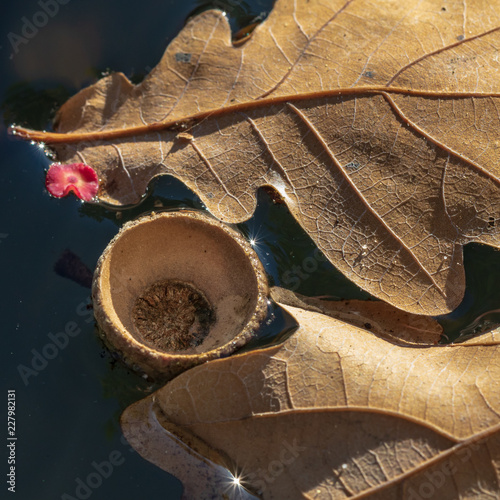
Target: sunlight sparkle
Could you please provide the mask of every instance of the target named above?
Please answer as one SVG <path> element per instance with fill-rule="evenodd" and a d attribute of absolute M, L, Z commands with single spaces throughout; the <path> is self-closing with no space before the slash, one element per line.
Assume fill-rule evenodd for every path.
<path fill-rule="evenodd" d="M 227 486 L 226 492 L 231 500 L 253 500 L 257 498 L 248 491 L 243 484 L 244 484 L 245 480 L 242 472 L 234 473 L 227 469 L 225 471 L 227 475 L 227 480 L 229 483 Z"/>

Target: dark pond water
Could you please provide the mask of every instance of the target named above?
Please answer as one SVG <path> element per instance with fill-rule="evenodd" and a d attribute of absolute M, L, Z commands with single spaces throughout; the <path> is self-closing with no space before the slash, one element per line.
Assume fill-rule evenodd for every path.
<path fill-rule="evenodd" d="M 11 2 L 2 6 L 0 41 L 0 96 L 3 118 L 0 128 L 0 204 L 0 254 L 2 258 L 2 381 L 4 436 L 6 436 L 7 390 L 16 391 L 16 499 L 54 499 L 65 498 L 170 500 L 181 498 L 182 485 L 174 478 L 142 459 L 123 442 L 118 420 L 123 409 L 155 388 L 114 361 L 96 338 L 92 311 L 88 309 L 89 289 L 54 272 L 54 266 L 68 249 L 92 271 L 100 254 L 124 222 L 160 206 L 167 208 L 189 207 L 203 209 L 200 201 L 177 181 L 165 177 L 150 188 L 150 195 L 139 207 L 119 213 L 84 204 L 72 197 L 59 200 L 50 198 L 44 188 L 44 170 L 50 162 L 37 147 L 7 138 L 5 123 L 17 122 L 36 128 L 49 128 L 51 115 L 58 104 L 108 70 L 122 71 L 137 81 L 158 62 L 168 42 L 181 29 L 189 15 L 211 6 L 227 11 L 234 31 L 267 14 L 273 0 L 200 2 L 195 0 L 126 2 L 89 0 Z M 338 298 L 369 298 L 328 264 L 315 258 L 315 247 L 293 221 L 284 205 L 275 205 L 263 190 L 255 216 L 239 228 L 258 243 L 256 247 L 272 282 L 308 295 L 325 295 Z M 488 312 L 500 308 L 500 254 L 489 248 L 470 245 L 465 249 L 468 290 L 460 309 L 441 319 L 450 339 L 479 329 L 489 322 L 500 321 L 500 314 Z M 101 463 L 112 457 L 116 465 L 109 477 L 91 480 L 92 489 L 78 488 Z M 282 330 L 285 320 L 277 313 L 277 320 L 265 333 L 269 336 Z M 38 28 L 30 23 L 43 24 L 42 5 L 52 5 L 46 24 Z M 6 452 L 1 460 L 4 479 L 8 471 Z M 2 497 L 8 486 L 4 480 Z"/>

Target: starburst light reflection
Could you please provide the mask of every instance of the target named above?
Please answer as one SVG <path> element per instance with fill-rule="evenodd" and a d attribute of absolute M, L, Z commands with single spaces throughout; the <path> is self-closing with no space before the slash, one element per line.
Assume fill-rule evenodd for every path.
<path fill-rule="evenodd" d="M 232 473 L 229 469 L 225 469 L 225 476 L 223 480 L 226 486 L 225 488 L 225 492 L 231 500 L 254 500 L 258 498 L 252 494 L 245 488 L 244 483 L 245 483 L 244 476 L 241 472 L 237 473 Z"/>

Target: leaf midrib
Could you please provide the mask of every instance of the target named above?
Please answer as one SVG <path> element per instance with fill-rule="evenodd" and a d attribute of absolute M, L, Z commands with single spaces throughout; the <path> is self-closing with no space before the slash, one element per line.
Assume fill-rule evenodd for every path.
<path fill-rule="evenodd" d="M 69 144 L 87 141 L 119 139 L 168 130 L 185 132 L 207 119 L 274 105 L 305 100 L 319 99 L 328 97 L 388 95 L 388 94 L 437 99 L 496 98 L 500 98 L 500 92 L 455 92 L 427 91 L 398 88 L 390 88 L 383 86 L 343 88 L 271 97 L 240 103 L 199 112 L 180 118 L 155 122 L 148 124 L 94 132 L 73 132 L 65 133 L 38 131 L 16 126 L 9 127 L 9 133 L 20 138 L 51 144 Z M 409 120 L 407 124 L 419 133 L 423 133 Z M 447 149 L 445 145 L 437 141 L 440 147 Z"/>

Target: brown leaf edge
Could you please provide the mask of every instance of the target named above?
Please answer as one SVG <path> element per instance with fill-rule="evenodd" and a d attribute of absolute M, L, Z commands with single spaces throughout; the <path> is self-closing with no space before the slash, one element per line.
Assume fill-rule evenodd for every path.
<path fill-rule="evenodd" d="M 432 317 L 413 314 L 397 308 L 385 302 L 376 300 L 324 300 L 314 297 L 310 297 L 279 287 L 272 287 L 271 296 L 275 302 L 330 316 L 352 325 L 368 330 L 389 341 L 399 345 L 436 345 L 442 338 L 444 328 Z"/>

